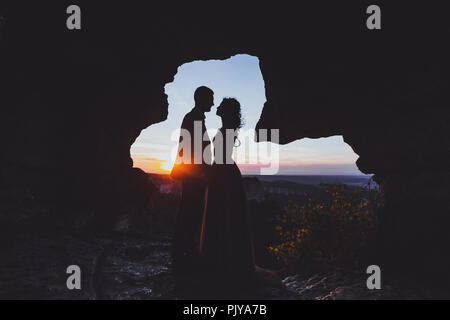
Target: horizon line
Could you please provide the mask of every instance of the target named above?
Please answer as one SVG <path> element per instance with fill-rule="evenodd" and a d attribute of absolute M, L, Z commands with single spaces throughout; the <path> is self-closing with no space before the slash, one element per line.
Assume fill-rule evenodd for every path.
<path fill-rule="evenodd" d="M 375 175 L 373 174 L 366 174 L 362 173 L 356 174 L 282 174 L 266 175 L 258 174 L 246 173 L 242 173 L 242 176 L 364 176 Z M 158 175 L 165 175 L 169 176 L 170 174 L 171 173 L 157 172 L 147 172 L 143 171 L 147 174 Z"/>

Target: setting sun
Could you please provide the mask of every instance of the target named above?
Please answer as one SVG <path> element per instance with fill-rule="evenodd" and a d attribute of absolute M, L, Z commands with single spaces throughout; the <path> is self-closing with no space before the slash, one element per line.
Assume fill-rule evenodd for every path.
<path fill-rule="evenodd" d="M 151 158 L 147 157 L 138 156 L 133 158 L 133 166 L 136 167 L 140 168 L 146 172 L 149 173 L 164 174 L 168 174 L 171 172 L 173 165 L 174 162 L 169 160 L 163 160 L 155 158 Z"/>

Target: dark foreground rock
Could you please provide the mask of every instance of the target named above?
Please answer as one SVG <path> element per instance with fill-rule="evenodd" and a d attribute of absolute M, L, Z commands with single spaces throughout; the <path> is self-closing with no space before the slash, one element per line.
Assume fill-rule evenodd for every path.
<path fill-rule="evenodd" d="M 79 238 L 67 235 L 55 237 L 51 235 L 22 235 L 3 243 L 0 273 L 0 299 L 176 299 L 185 298 L 174 293 L 175 283 L 171 271 L 170 238 L 162 237 L 153 239 L 121 236 Z M 365 286 L 365 275 L 360 272 L 351 272 L 337 269 L 335 272 L 288 276 L 283 279 L 277 279 L 265 274 L 260 275 L 261 286 L 253 298 L 258 299 L 287 299 L 292 300 L 315 299 L 412 299 L 431 298 L 436 297 L 432 293 L 422 290 L 409 289 L 395 285 L 383 283 L 382 290 L 369 291 Z M 81 290 L 68 290 L 66 286 L 67 277 L 66 268 L 73 264 L 80 265 L 82 272 Z"/>
<path fill-rule="evenodd" d="M 80 239 L 70 236 L 61 237 L 56 240 L 44 237 L 21 236 L 3 254 L 0 272 L 0 298 L 7 299 L 151 299 L 167 297 L 173 288 L 173 280 L 169 271 L 170 266 L 169 243 L 163 241 L 148 241 L 133 239 L 124 240 L 109 238 L 102 238 Z M 69 265 L 78 265 L 81 269 L 81 290 L 68 290 L 66 284 L 67 277 L 66 270 Z"/>

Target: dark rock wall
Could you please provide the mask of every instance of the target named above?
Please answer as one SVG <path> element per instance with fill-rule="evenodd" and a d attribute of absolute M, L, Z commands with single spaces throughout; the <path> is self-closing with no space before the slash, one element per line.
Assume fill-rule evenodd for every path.
<path fill-rule="evenodd" d="M 265 81 L 267 101 L 258 124 L 257 128 L 280 128 L 281 143 L 286 143 L 306 137 L 321 137 L 340 134 L 359 156 L 357 164 L 362 172 L 375 174 L 375 180 L 381 184 L 386 197 L 380 239 L 383 265 L 396 266 L 403 274 L 409 274 L 409 270 L 428 271 L 427 276 L 442 284 L 444 272 L 449 269 L 450 221 L 450 172 L 447 164 L 450 153 L 449 98 L 450 79 L 448 38 L 450 34 L 450 29 L 443 24 L 444 18 L 437 7 L 404 7 L 404 11 L 382 5 L 383 28 L 379 33 L 356 28 L 352 21 L 347 21 L 331 30 L 315 30 L 313 39 L 309 40 L 299 37 L 300 46 L 289 46 L 290 50 L 259 55 Z M 422 277 L 415 281 L 428 280 Z"/>
<path fill-rule="evenodd" d="M 257 128 L 280 128 L 281 144 L 307 137 L 323 137 L 340 134 L 360 157 L 357 163 L 361 171 L 374 174 L 385 190 L 386 200 L 383 241 L 391 254 L 389 260 L 420 264 L 422 268 L 438 265 L 448 267 L 449 187 L 448 161 L 450 153 L 449 128 L 449 28 L 443 7 L 415 5 L 410 3 L 382 4 L 382 31 L 368 31 L 365 26 L 367 3 L 347 4 L 302 2 L 294 5 L 250 3 L 213 2 L 205 6 L 169 3 L 163 7 L 152 3 L 79 3 L 82 10 L 82 31 L 70 31 L 65 28 L 65 1 L 20 3 L 13 1 L 0 5 L 0 56 L 1 105 L 0 114 L 0 164 L 3 201 L 29 201 L 31 207 L 39 198 L 55 205 L 55 214 L 67 207 L 92 207 L 108 216 L 135 200 L 146 182 L 139 170 L 133 170 L 129 149 L 141 130 L 166 118 L 168 105 L 163 86 L 172 80 L 178 66 L 189 61 L 205 59 L 225 59 L 235 54 L 246 53 L 259 57 L 266 88 L 267 101 Z M 1 215 L 5 224 L 15 214 L 5 209 Z"/>

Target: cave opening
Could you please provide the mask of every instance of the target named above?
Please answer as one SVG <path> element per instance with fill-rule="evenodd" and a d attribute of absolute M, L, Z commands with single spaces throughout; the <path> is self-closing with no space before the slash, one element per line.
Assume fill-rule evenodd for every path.
<path fill-rule="evenodd" d="M 241 140 L 246 144 L 243 148 L 236 148 L 234 155 L 237 163 L 243 175 L 259 175 L 262 168 L 267 167 L 268 163 L 264 156 L 269 155 L 273 144 L 268 142 L 255 142 L 252 135 L 260 116 L 266 99 L 263 75 L 260 69 L 258 57 L 245 54 L 239 54 L 224 60 L 209 60 L 188 62 L 180 66 L 172 82 L 166 84 L 165 93 L 168 98 L 169 108 L 167 120 L 150 126 L 142 131 L 130 148 L 130 153 L 134 167 L 142 169 L 145 173 L 162 175 L 170 173 L 174 163 L 178 142 L 179 127 L 185 114 L 191 110 L 194 104 L 193 93 L 197 87 L 204 85 L 214 90 L 214 105 L 210 113 L 206 113 L 206 125 L 210 139 L 214 137 L 216 130 L 221 126 L 220 119 L 216 114 L 216 108 L 224 97 L 234 97 L 241 103 L 244 125 L 240 131 Z M 343 140 L 342 135 L 315 139 L 304 138 L 285 145 L 277 145 L 278 168 L 276 175 L 299 175 L 310 176 L 314 175 L 353 176 L 362 175 L 355 163 L 358 157 Z"/>

